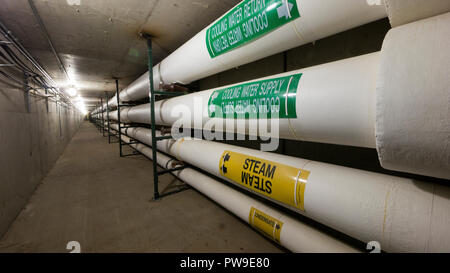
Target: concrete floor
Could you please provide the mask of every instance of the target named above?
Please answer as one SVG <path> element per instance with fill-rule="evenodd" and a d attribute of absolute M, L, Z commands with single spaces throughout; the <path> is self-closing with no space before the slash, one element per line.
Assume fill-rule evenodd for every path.
<path fill-rule="evenodd" d="M 68 252 L 65 247 L 69 241 L 78 241 L 81 245 L 81 252 L 283 252 L 276 245 L 253 230 L 246 224 L 201 194 L 192 189 L 167 197 L 160 201 L 151 201 L 153 190 L 151 162 L 141 156 L 122 158 L 118 157 L 118 144 L 109 145 L 93 125 L 85 121 L 53 168 L 33 195 L 28 203 L 0 242 L 0 252 Z M 162 180 L 162 189 L 174 187 L 180 182 L 170 175 L 166 175 Z"/>

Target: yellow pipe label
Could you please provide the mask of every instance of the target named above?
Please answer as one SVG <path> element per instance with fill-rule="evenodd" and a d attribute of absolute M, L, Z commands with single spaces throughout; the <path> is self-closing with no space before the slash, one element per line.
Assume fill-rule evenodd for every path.
<path fill-rule="evenodd" d="M 249 215 L 249 224 L 254 228 L 263 234 L 276 242 L 280 243 L 280 236 L 283 224 L 283 222 L 253 207 L 252 206 Z"/>
<path fill-rule="evenodd" d="M 304 196 L 305 188 L 310 172 L 306 170 L 299 169 L 291 166 L 231 151 L 224 151 L 220 160 L 219 169 L 222 176 L 243 186 L 254 192 L 256 192 L 287 205 L 304 211 Z"/>

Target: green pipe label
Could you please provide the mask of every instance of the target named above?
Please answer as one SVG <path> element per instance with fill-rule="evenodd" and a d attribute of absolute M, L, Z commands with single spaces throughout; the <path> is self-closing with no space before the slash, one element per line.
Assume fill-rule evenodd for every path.
<path fill-rule="evenodd" d="M 227 88 L 214 91 L 209 98 L 208 107 L 208 114 L 210 118 L 256 119 L 263 118 L 296 118 L 296 96 L 299 83 L 302 73 L 284 77 L 274 78 L 266 80 L 256 81 L 233 86 Z"/>
<path fill-rule="evenodd" d="M 294 0 L 244 0 L 225 15 L 208 29 L 206 33 L 206 42 L 209 54 L 211 58 L 216 57 L 263 36 L 287 23 L 300 17 L 296 1 Z"/>

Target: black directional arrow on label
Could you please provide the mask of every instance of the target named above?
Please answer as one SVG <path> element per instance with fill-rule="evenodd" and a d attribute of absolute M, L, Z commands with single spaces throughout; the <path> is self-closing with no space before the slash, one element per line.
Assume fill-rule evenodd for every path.
<path fill-rule="evenodd" d="M 231 157 L 228 152 L 224 157 L 224 162 L 226 162 L 230 160 Z"/>
<path fill-rule="evenodd" d="M 227 168 L 225 167 L 225 163 L 229 161 L 231 157 L 228 152 L 224 157 L 223 159 L 222 172 L 224 174 L 228 173 L 227 172 Z"/>

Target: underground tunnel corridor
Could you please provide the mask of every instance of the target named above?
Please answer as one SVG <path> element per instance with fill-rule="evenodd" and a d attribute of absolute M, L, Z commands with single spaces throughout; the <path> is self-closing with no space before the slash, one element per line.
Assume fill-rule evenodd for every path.
<path fill-rule="evenodd" d="M 218 262 L 236 254 L 239 262 L 259 259 L 259 269 L 285 264 L 295 268 L 304 267 L 302 253 L 363 253 L 367 254 L 414 253 L 450 253 L 450 0 L 21 0 L 0 0 L 0 257 L 18 253 L 82 253 L 63 257 L 103 256 L 83 253 L 151 253 L 143 256 L 148 265 L 162 264 L 168 272 L 203 267 L 189 258 L 199 257 L 198 262 Z M 359 259 L 350 254 L 349 263 L 338 260 L 347 267 Z M 329 264 L 319 256 L 319 265 Z"/>

